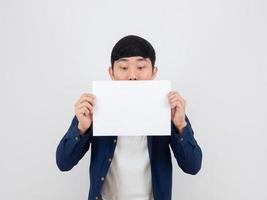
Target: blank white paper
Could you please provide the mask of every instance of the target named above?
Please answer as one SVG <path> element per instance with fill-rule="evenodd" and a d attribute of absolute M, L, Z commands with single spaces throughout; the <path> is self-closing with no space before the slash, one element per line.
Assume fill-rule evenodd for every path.
<path fill-rule="evenodd" d="M 171 89 L 171 83 L 167 80 L 139 80 L 137 81 L 93 81 L 92 88 L 92 93 L 96 96 L 94 109 L 93 112 L 93 136 L 133 136 L 156 135 L 171 135 L 171 111 L 167 96 Z"/>

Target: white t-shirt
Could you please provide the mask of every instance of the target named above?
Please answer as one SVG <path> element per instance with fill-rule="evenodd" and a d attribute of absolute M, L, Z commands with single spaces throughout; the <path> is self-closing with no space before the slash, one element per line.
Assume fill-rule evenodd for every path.
<path fill-rule="evenodd" d="M 115 149 L 114 156 L 111 163 L 108 173 L 104 181 L 101 193 L 103 200 L 153 200 L 153 198 L 151 172 L 150 160 L 149 159 L 147 143 L 147 136 L 139 136 L 135 137 L 129 136 L 122 136 L 117 138 L 117 145 Z"/>

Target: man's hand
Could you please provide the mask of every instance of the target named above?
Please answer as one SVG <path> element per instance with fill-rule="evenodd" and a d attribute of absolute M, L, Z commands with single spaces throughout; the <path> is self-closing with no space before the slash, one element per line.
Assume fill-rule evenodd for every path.
<path fill-rule="evenodd" d="M 168 93 L 168 98 L 170 103 L 171 109 L 171 118 L 174 124 L 181 134 L 183 129 L 187 124 L 185 120 L 185 109 L 186 103 L 185 99 L 183 99 L 181 95 L 176 91 L 172 91 Z"/>
<path fill-rule="evenodd" d="M 78 129 L 80 130 L 80 134 L 84 134 L 89 127 L 91 126 L 92 120 L 93 109 L 95 97 L 93 94 L 88 93 L 84 93 L 80 98 L 75 104 L 75 113 L 77 118 L 79 122 L 78 125 Z"/>

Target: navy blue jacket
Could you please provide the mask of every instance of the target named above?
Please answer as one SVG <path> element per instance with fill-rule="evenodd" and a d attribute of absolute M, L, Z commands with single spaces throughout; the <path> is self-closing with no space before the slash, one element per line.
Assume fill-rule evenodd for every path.
<path fill-rule="evenodd" d="M 171 136 L 147 136 L 148 148 L 151 167 L 152 185 L 154 200 L 171 200 L 172 188 L 172 163 L 170 150 L 170 146 L 179 166 L 186 173 L 195 175 L 200 170 L 202 161 L 202 152 L 195 139 L 194 138 L 194 133 L 191 127 L 191 124 L 186 116 L 187 125 L 180 134 L 172 122 L 171 123 Z M 61 140 L 56 151 L 56 161 L 58 168 L 62 171 L 67 171 L 72 169 L 86 153 L 91 145 L 91 157 L 89 173 L 90 175 L 90 186 L 88 200 L 92 200 L 101 199 L 101 190 L 105 176 L 106 176 L 113 157 L 117 141 L 117 136 L 93 136 L 93 123 L 83 136 L 79 134 L 78 125 L 78 121 L 75 115 L 67 132 Z"/>

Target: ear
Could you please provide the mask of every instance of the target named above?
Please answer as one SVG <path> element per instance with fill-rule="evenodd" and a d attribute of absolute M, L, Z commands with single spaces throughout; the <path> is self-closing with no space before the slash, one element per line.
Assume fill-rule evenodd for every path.
<path fill-rule="evenodd" d="M 114 80 L 114 72 L 111 66 L 108 68 L 108 71 L 111 79 Z"/>
<path fill-rule="evenodd" d="M 156 77 L 158 72 L 158 69 L 155 65 L 154 68 L 152 72 L 152 80 L 156 78 L 154 77 Z"/>

